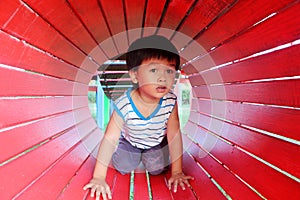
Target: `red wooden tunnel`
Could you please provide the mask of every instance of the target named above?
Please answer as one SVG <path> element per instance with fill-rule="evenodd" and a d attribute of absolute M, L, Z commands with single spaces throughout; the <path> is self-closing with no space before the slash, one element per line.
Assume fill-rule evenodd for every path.
<path fill-rule="evenodd" d="M 113 199 L 244 199 L 300 199 L 300 44 L 300 7 L 299 0 L 283 0 L 279 1 L 257 0 L 76 0 L 0 0 L 0 200 L 21 199 L 89 199 L 88 192 L 82 190 L 83 185 L 88 182 L 91 177 L 95 161 L 94 157 L 103 133 L 97 126 L 89 111 L 87 93 L 90 80 L 100 66 L 106 61 L 125 52 L 130 42 L 140 37 L 153 34 L 163 35 L 169 38 L 180 51 L 183 72 L 188 76 L 192 86 L 193 96 L 189 121 L 182 131 L 185 149 L 184 154 L 184 171 L 195 177 L 192 188 L 174 193 L 169 191 L 165 185 L 166 175 L 148 177 L 143 173 L 123 176 L 111 168 L 107 179 L 113 191 Z"/>

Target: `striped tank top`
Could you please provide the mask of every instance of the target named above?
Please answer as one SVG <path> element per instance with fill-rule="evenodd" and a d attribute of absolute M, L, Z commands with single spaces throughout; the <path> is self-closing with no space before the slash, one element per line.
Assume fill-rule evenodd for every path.
<path fill-rule="evenodd" d="M 124 94 L 115 101 L 114 106 L 114 110 L 123 118 L 124 122 L 122 129 L 121 135 L 132 145 L 138 148 L 143 149 L 148 149 L 161 143 L 166 133 L 167 124 L 169 117 L 172 112 L 177 100 L 175 93 L 170 92 L 161 98 L 158 105 L 151 115 L 144 117 L 139 111 L 135 105 L 131 98 L 131 94 L 132 88 L 129 88 Z"/>

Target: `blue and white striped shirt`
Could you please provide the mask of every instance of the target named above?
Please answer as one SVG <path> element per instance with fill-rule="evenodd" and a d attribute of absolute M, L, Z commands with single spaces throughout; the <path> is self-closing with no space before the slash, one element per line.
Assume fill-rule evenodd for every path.
<path fill-rule="evenodd" d="M 160 99 L 158 106 L 150 116 L 144 117 L 139 111 L 132 100 L 130 95 L 133 88 L 129 88 L 124 94 L 115 101 L 114 110 L 124 119 L 124 124 L 122 130 L 122 136 L 129 142 L 134 146 L 141 149 L 148 149 L 161 143 L 166 133 L 167 124 L 169 117 L 172 112 L 177 100 L 176 95 L 170 92 Z"/>

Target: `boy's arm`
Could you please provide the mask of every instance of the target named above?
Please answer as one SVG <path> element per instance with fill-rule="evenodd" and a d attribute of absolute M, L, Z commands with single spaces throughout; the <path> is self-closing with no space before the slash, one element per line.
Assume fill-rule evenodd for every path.
<path fill-rule="evenodd" d="M 105 134 L 101 142 L 101 144 L 98 152 L 96 165 L 94 171 L 93 177 L 96 178 L 104 178 L 105 180 L 108 165 L 109 165 L 113 152 L 114 152 L 117 145 L 120 137 L 121 129 L 123 122 L 122 118 L 114 111 L 110 119 L 106 129 Z"/>
<path fill-rule="evenodd" d="M 121 117 L 114 111 L 107 126 L 105 134 L 101 142 L 98 153 L 97 157 L 97 161 L 95 167 L 93 175 L 93 178 L 101 179 L 102 178 L 106 178 L 107 169 L 111 159 L 113 152 L 114 152 L 118 142 L 120 136 L 121 130 L 122 124 L 123 126 L 123 121 Z"/>
<path fill-rule="evenodd" d="M 180 130 L 180 126 L 178 114 L 178 109 L 177 102 L 169 118 L 167 126 L 167 136 L 168 142 L 171 161 L 171 171 L 172 175 L 168 182 L 169 189 L 172 189 L 171 188 L 173 184 L 174 190 L 176 193 L 178 184 L 182 187 L 183 191 L 185 188 L 185 184 L 189 187 L 191 186 L 190 185 L 188 181 L 189 179 L 193 179 L 193 177 L 184 175 L 182 171 L 182 155 L 183 151 L 182 138 Z"/>
<path fill-rule="evenodd" d="M 102 194 L 103 199 L 107 199 L 107 196 L 110 200 L 112 197 L 110 189 L 105 180 L 106 178 L 107 171 L 113 152 L 114 152 L 118 142 L 120 135 L 123 122 L 122 118 L 114 111 L 111 117 L 109 122 L 104 136 L 101 142 L 98 153 L 97 158 L 97 160 L 94 171 L 93 176 L 89 183 L 84 186 L 84 190 L 88 189 L 89 187 L 91 190 L 91 197 L 94 197 L 95 193 L 96 195 L 96 200 L 100 200 L 100 195 Z"/>
<path fill-rule="evenodd" d="M 167 125 L 167 136 L 171 161 L 172 165 L 172 175 L 177 173 L 181 173 L 182 171 L 182 154 L 183 150 L 181 133 L 180 131 L 180 127 L 178 113 L 178 107 L 176 102 L 174 109 L 170 115 Z"/>

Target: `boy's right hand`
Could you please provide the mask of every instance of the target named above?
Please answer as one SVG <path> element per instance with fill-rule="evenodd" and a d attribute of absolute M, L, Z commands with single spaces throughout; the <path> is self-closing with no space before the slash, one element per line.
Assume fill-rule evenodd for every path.
<path fill-rule="evenodd" d="M 109 185 L 108 185 L 104 179 L 99 179 L 93 178 L 89 183 L 85 185 L 83 189 L 85 190 L 90 188 L 91 190 L 91 197 L 94 197 L 96 193 L 96 200 L 100 200 L 100 196 L 102 193 L 102 196 L 103 200 L 107 200 L 107 196 L 110 199 L 112 199 L 112 196 Z"/>

